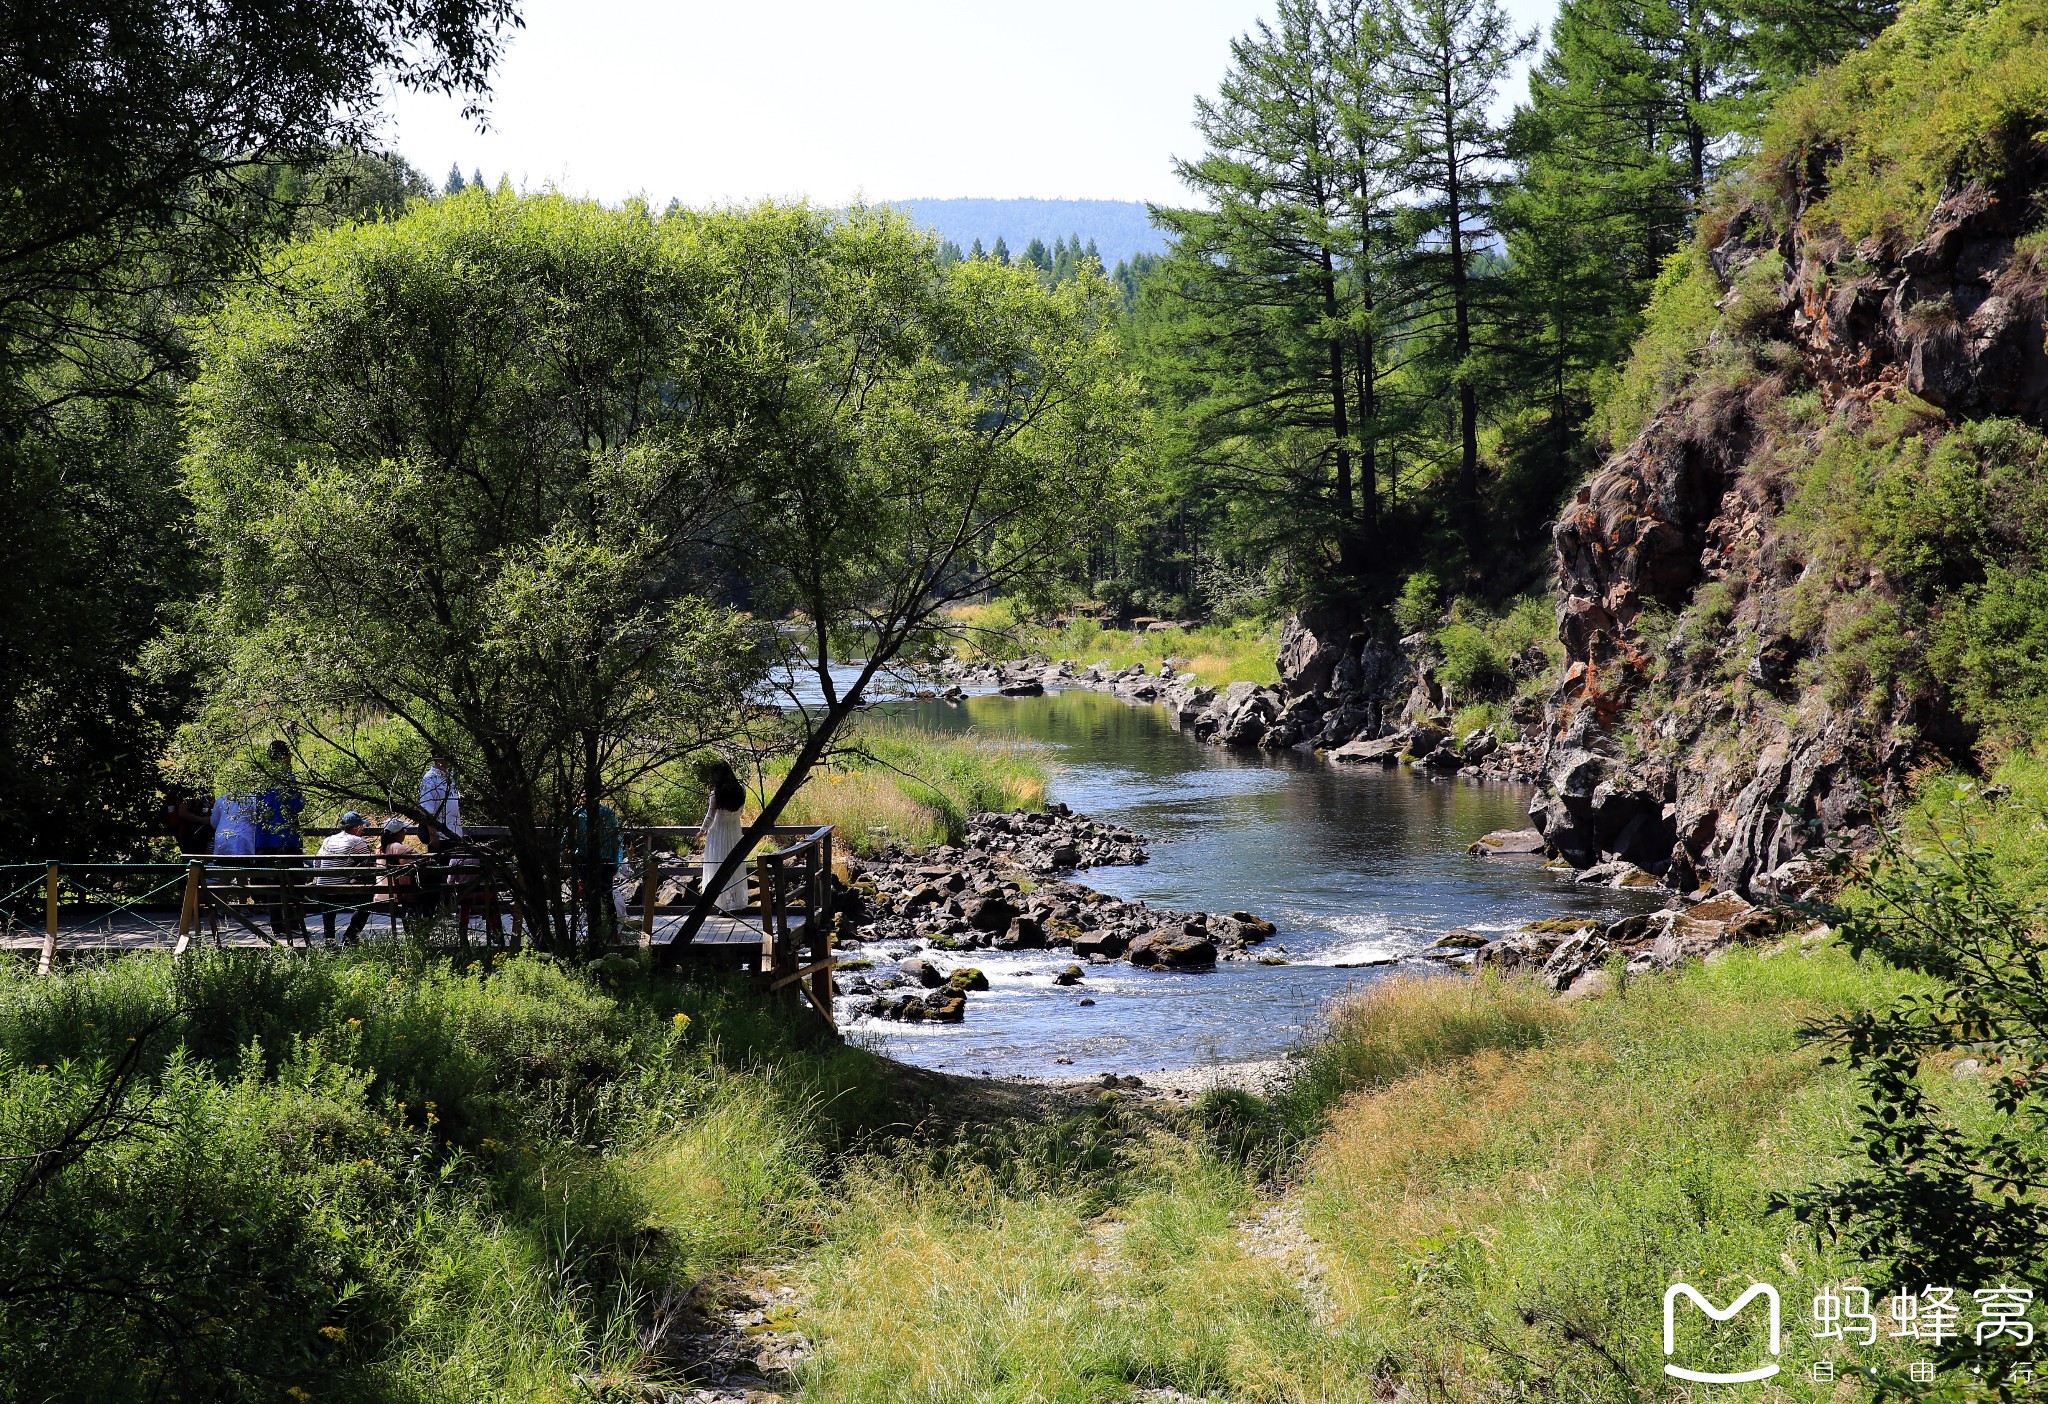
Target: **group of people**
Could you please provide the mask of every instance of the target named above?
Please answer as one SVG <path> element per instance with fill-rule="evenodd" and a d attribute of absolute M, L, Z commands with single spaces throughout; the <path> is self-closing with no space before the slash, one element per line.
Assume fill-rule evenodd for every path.
<path fill-rule="evenodd" d="M 465 932 L 473 907 L 481 906 L 494 938 L 499 933 L 495 885 L 485 894 L 481 861 L 466 841 L 460 794 L 451 757 L 435 754 L 420 781 L 418 838 L 405 817 L 393 814 L 372 837 L 369 818 L 353 808 L 340 816 L 337 830 L 321 839 L 313 862 L 315 887 L 361 886 L 373 868 L 380 899 L 400 910 L 432 909 L 453 894 Z M 166 825 L 186 854 L 212 857 L 224 867 L 261 867 L 264 857 L 306 854 L 300 822 L 307 801 L 292 769 L 290 747 L 282 740 L 271 743 L 262 787 L 221 795 L 210 804 L 184 790 L 166 796 Z M 742 836 L 746 789 L 730 765 L 719 761 L 706 772 L 710 798 L 705 819 L 701 877 L 707 888 Z M 601 880 L 614 887 L 627 858 L 617 813 L 600 804 L 594 855 L 584 813 L 578 810 L 563 844 L 565 866 L 580 879 L 591 857 L 597 858 Z M 354 942 L 367 922 L 371 903 L 321 902 L 325 940 L 334 941 L 339 907 L 353 906 L 342 941 Z M 721 886 L 715 904 L 720 911 L 742 911 L 749 901 L 743 864 Z M 307 935 L 295 905 L 281 900 L 271 908 L 272 927 L 279 937 Z M 395 860 L 446 855 L 446 864 L 396 864 Z M 280 889 L 291 881 L 280 864 Z"/>

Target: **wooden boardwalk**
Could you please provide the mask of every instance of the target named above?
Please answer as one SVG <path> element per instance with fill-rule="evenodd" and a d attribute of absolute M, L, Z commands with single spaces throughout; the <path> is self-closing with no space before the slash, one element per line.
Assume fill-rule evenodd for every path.
<path fill-rule="evenodd" d="M 434 854 L 329 855 L 194 855 L 176 862 L 0 864 L 0 951 L 29 955 L 46 976 L 67 958 L 166 950 L 182 956 L 194 946 L 299 951 L 324 942 L 329 924 L 344 939 L 351 922 L 362 922 L 357 939 L 391 940 L 402 934 L 407 917 L 431 919 L 436 946 L 472 950 L 522 946 L 519 917 L 502 864 L 486 867 L 487 850 L 473 847 Z M 694 848 L 702 831 L 681 825 L 626 831 L 641 849 L 627 876 L 637 879 L 638 903 L 626 907 L 615 938 L 620 949 L 654 951 L 659 963 L 747 973 L 765 994 L 806 1001 L 830 1025 L 833 1005 L 831 936 L 832 829 L 771 827 L 761 838 L 788 845 L 752 854 L 747 909 L 709 918 L 685 947 L 675 943 L 697 901 L 687 887 L 664 904 L 660 848 L 680 841 Z"/>
<path fill-rule="evenodd" d="M 175 949 L 179 910 L 173 908 L 113 914 L 95 920 L 90 927 L 60 932 L 56 944 L 57 955 L 94 953 L 109 954 Z M 695 948 L 758 952 L 764 939 L 761 916 L 709 917 L 691 945 Z M 196 945 L 241 949 L 265 949 L 278 945 L 235 923 L 222 923 L 217 942 L 210 933 L 193 938 Z M 39 954 L 46 943 L 46 931 L 17 922 L 0 928 L 0 950 Z M 652 925 L 651 945 L 670 946 L 687 917 L 657 914 Z M 399 924 L 380 912 L 366 921 L 361 940 L 389 939 L 399 933 Z M 628 948 L 637 943 L 642 926 L 639 913 L 630 908 L 622 935 Z M 486 944 L 483 921 L 472 918 L 471 939 L 480 946 Z M 307 923 L 313 945 L 322 944 L 322 926 L 317 916 Z M 254 923 L 267 932 L 269 927 L 266 915 L 254 913 Z M 345 919 L 337 923 L 337 934 L 346 927 Z"/>

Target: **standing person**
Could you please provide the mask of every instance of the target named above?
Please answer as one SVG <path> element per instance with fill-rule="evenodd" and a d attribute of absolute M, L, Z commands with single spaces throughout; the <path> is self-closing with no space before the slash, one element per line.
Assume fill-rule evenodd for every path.
<path fill-rule="evenodd" d="M 211 854 L 215 830 L 210 814 L 211 805 L 205 798 L 182 786 L 173 786 L 166 790 L 162 814 L 167 832 L 172 836 L 182 854 L 189 856 Z"/>
<path fill-rule="evenodd" d="M 249 794 L 223 793 L 213 803 L 210 818 L 213 854 L 223 857 L 242 858 L 253 857 L 262 851 L 264 828 L 257 799 Z"/>
<path fill-rule="evenodd" d="M 261 806 L 256 796 L 246 793 L 224 792 L 214 800 L 210 817 L 213 838 L 211 845 L 219 867 L 226 869 L 248 868 L 260 865 L 264 831 Z M 243 874 L 232 878 L 234 885 L 247 889 L 250 875 Z"/>
<path fill-rule="evenodd" d="M 701 871 L 703 887 L 708 891 L 718 869 L 739 843 L 744 826 L 741 815 L 746 799 L 746 791 L 730 764 L 720 760 L 705 775 L 709 783 L 709 804 L 704 822 L 704 848 Z M 745 867 L 742 863 L 717 894 L 713 905 L 722 912 L 741 911 L 748 905 L 748 888 Z"/>
<path fill-rule="evenodd" d="M 581 807 L 576 810 L 571 825 L 569 850 L 565 854 L 565 865 L 573 876 L 572 889 L 579 894 L 583 892 L 592 859 L 596 860 L 597 880 L 601 886 L 611 891 L 615 918 L 623 921 L 624 893 L 617 885 L 617 877 L 625 862 L 623 831 L 616 813 L 609 805 L 601 803 L 597 807 L 597 829 L 595 853 L 590 846 L 587 810 Z"/>
<path fill-rule="evenodd" d="M 320 870 L 316 884 L 329 887 L 351 885 L 359 889 L 367 883 L 366 865 L 356 860 L 376 853 L 376 846 L 364 833 L 366 818 L 361 813 L 351 810 L 341 815 L 337 832 L 326 837 L 319 847 L 317 860 Z M 357 940 L 369 914 L 368 904 L 357 899 L 342 942 L 345 946 Z M 331 945 L 335 940 L 336 913 L 332 904 L 323 904 L 322 918 L 325 941 Z"/>
<path fill-rule="evenodd" d="M 258 852 L 273 859 L 273 879 L 278 897 L 271 909 L 271 927 L 280 940 L 307 936 L 296 893 L 301 874 L 296 860 L 304 857 L 304 841 L 299 829 L 299 818 L 305 806 L 305 798 L 292 770 L 290 746 L 280 738 L 271 742 L 268 751 L 269 784 L 257 797 L 261 835 Z"/>
<path fill-rule="evenodd" d="M 461 811 L 461 795 L 456 784 L 451 757 L 438 753 L 433 756 L 420 784 L 419 805 L 429 826 L 424 826 L 422 836 L 427 842 L 430 851 L 441 851 L 448 846 L 448 840 L 462 838 L 465 833 Z"/>
<path fill-rule="evenodd" d="M 436 751 L 420 781 L 419 803 L 422 814 L 421 837 L 431 855 L 450 853 L 464 836 L 460 794 L 455 781 L 452 756 Z M 446 864 L 430 864 L 422 872 L 422 906 L 431 909 L 438 907 L 449 882 L 449 870 Z"/>
<path fill-rule="evenodd" d="M 299 830 L 299 820 L 305 806 L 305 798 L 292 770 L 290 748 L 284 740 L 273 740 L 268 749 L 268 786 L 257 795 L 263 842 L 258 851 L 262 853 L 304 855 L 304 842 Z"/>

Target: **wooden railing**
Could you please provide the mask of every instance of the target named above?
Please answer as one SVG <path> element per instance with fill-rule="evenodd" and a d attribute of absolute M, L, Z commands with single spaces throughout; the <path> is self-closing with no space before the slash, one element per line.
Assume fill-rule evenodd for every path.
<path fill-rule="evenodd" d="M 762 938 L 753 973 L 770 992 L 793 988 L 830 1022 L 833 1008 L 831 934 L 826 917 L 833 860 L 833 827 L 773 826 L 761 836 L 782 846 L 754 854 L 747 906 L 721 916 L 759 920 Z M 653 946 L 656 918 L 669 915 L 687 917 L 695 903 L 657 904 L 661 847 L 681 839 L 694 848 L 703 836 L 702 826 L 649 826 L 625 830 L 629 851 L 637 849 L 641 872 L 641 903 L 627 913 L 628 922 L 638 924 L 642 949 Z"/>
<path fill-rule="evenodd" d="M 308 917 L 349 921 L 381 914 L 397 920 L 455 905 L 465 945 L 472 910 L 494 936 L 508 914 L 510 945 L 520 945 L 521 910 L 497 866 L 457 850 L 429 855 L 189 855 L 181 863 L 47 863 L 0 865 L 0 936 L 41 935 L 38 969 L 47 975 L 65 938 L 104 937 L 108 944 L 169 945 L 181 956 L 201 934 L 240 929 L 273 946 L 288 946 L 296 935 L 310 941 Z M 833 828 L 775 826 L 762 835 L 773 847 L 753 855 L 747 905 L 717 916 L 759 925 L 759 942 L 745 960 L 759 984 L 771 993 L 793 989 L 830 1022 L 833 1002 L 829 900 L 833 853 Z M 699 825 L 627 828 L 628 862 L 641 864 L 641 901 L 626 912 L 620 935 L 651 947 L 659 916 L 687 918 L 696 902 L 659 903 L 661 850 L 696 847 L 703 834 Z M 469 836 L 487 842 L 503 833 L 476 826 Z M 733 950 L 729 922 L 722 948 Z"/>

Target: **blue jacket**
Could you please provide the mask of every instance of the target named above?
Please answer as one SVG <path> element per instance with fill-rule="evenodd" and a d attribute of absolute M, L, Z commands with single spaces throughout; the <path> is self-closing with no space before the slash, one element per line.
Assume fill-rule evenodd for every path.
<path fill-rule="evenodd" d="M 215 832 L 212 851 L 217 855 L 248 856 L 262 852 L 264 829 L 259 801 L 253 796 L 223 794 L 214 801 L 211 817 Z"/>
<path fill-rule="evenodd" d="M 304 845 L 298 829 L 298 819 L 305 806 L 305 797 L 294 779 L 288 772 L 275 784 L 257 795 L 258 819 L 261 830 L 262 851 L 294 853 L 302 851 Z"/>

